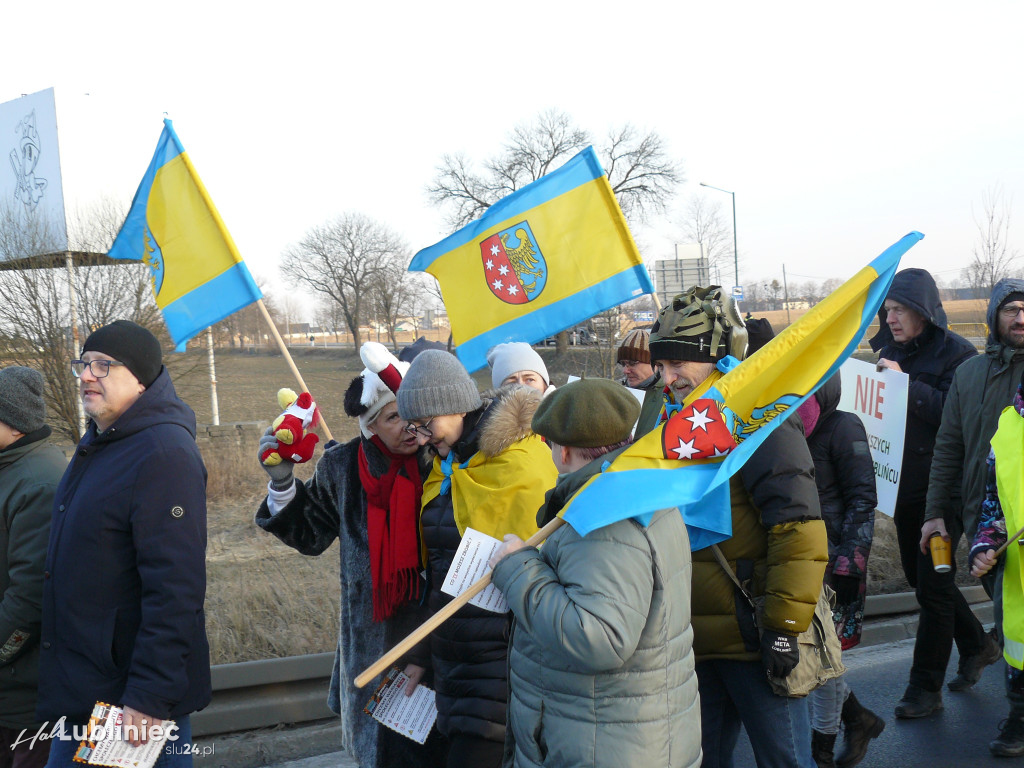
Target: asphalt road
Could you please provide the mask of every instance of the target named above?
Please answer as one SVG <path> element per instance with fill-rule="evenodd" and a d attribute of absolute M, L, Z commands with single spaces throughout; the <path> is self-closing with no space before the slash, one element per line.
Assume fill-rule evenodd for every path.
<path fill-rule="evenodd" d="M 847 681 L 861 703 L 886 720 L 885 730 L 873 743 L 860 767 L 867 768 L 950 768 L 961 766 L 980 768 L 1024 764 L 1024 759 L 995 758 L 988 752 L 988 743 L 998 735 L 998 725 L 1005 718 L 1008 706 L 1004 693 L 1002 674 L 1006 664 L 1001 661 L 987 668 L 979 682 L 966 692 L 956 693 L 943 689 L 944 710 L 929 717 L 915 720 L 896 720 L 892 712 L 905 688 L 912 655 L 913 640 L 875 646 L 844 653 L 843 660 L 848 669 Z M 735 754 L 735 768 L 753 768 L 756 764 L 744 734 Z M 947 681 L 955 675 L 957 656 L 955 647 L 947 676 Z"/>
<path fill-rule="evenodd" d="M 983 768 L 1018 764 L 1012 759 L 992 757 L 987 744 L 998 735 L 998 725 L 1005 718 L 1008 706 L 1004 693 L 1002 676 L 1005 666 L 1002 660 L 986 669 L 979 683 L 966 692 L 954 693 L 943 690 L 944 709 L 930 717 L 916 720 L 895 720 L 893 709 L 904 691 L 912 657 L 913 643 L 912 639 L 867 646 L 844 653 L 843 659 L 848 669 L 847 681 L 863 704 L 884 718 L 887 726 L 879 738 L 874 740 L 861 766 L 867 768 Z M 277 763 L 278 768 L 354 768 L 355 764 L 349 755 L 341 751 L 302 760 Z M 741 734 L 735 757 L 735 768 L 755 768 L 756 764 L 745 734 Z M 876 641 L 883 634 L 866 624 L 865 638 Z M 958 659 L 954 648 L 946 680 L 954 676 Z M 1024 757 L 1018 763 L 1024 767 Z"/>

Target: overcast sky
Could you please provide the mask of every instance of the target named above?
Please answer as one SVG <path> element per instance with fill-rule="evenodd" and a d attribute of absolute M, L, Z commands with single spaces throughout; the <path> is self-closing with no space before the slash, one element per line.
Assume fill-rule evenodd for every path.
<path fill-rule="evenodd" d="M 1024 245 L 1024 101 L 1022 94 L 1024 5 L 1016 2 L 739 2 L 468 2 L 400 3 L 292 2 L 60 3 L 36 0 L 30 25 L 21 19 L 3 36 L 0 102 L 55 86 L 65 192 L 71 206 L 104 195 L 130 201 L 152 155 L 166 111 L 253 272 L 273 279 L 280 254 L 310 227 L 344 211 L 360 211 L 395 228 L 415 252 L 447 235 L 442 213 L 429 205 L 424 191 L 443 152 L 461 151 L 480 159 L 498 149 L 511 127 L 549 108 L 563 109 L 597 137 L 625 122 L 659 133 L 686 170 L 680 203 L 704 182 L 736 192 L 741 284 L 781 276 L 783 263 L 792 280 L 847 277 L 910 229 L 927 235 L 904 259 L 903 266 L 926 267 L 948 283 L 970 260 L 983 193 L 998 184 L 1016 212 L 1010 243 Z M 679 228 L 669 216 L 635 233 L 647 258 L 670 254 Z M 729 195 L 706 191 L 731 215 Z"/>

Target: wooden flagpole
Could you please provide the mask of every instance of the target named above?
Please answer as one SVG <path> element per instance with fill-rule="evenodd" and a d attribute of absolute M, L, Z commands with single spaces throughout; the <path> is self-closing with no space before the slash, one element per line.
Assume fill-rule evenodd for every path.
<path fill-rule="evenodd" d="M 1007 538 L 1007 541 L 994 552 L 994 556 L 997 558 L 1005 551 L 1010 543 L 1014 541 L 1020 541 L 1021 537 L 1024 536 L 1024 526 L 1012 536 Z"/>
<path fill-rule="evenodd" d="M 358 676 L 354 680 L 356 688 L 363 688 L 379 675 L 387 670 L 425 637 L 442 624 L 475 596 L 491 583 L 491 575 L 489 571 L 465 591 L 446 605 Z M 566 521 L 560 517 L 556 517 L 524 542 L 529 546 L 537 546 L 556 531 Z"/>
<path fill-rule="evenodd" d="M 304 381 L 302 376 L 294 362 L 283 339 L 280 335 L 264 303 L 262 298 L 255 301 L 261 312 L 287 363 L 301 388 L 302 392 L 310 392 Z M 321 410 L 321 414 L 318 425 L 328 440 L 333 440 L 333 437 L 324 419 Z"/>

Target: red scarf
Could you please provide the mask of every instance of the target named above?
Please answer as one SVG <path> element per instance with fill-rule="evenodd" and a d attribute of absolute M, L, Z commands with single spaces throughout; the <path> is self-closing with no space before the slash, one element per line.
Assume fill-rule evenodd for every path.
<path fill-rule="evenodd" d="M 421 562 L 419 536 L 419 512 L 422 485 L 416 453 L 407 456 L 390 453 L 377 436 L 372 436 L 371 441 L 389 461 L 387 472 L 382 477 L 375 477 L 370 471 L 362 442 L 358 453 L 360 481 L 367 497 L 367 529 L 373 591 L 374 621 L 381 621 L 392 616 L 397 608 L 407 601 L 419 598 Z"/>

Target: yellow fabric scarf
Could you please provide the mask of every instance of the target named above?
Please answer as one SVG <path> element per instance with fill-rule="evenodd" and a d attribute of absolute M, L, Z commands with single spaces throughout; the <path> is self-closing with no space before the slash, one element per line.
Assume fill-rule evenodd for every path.
<path fill-rule="evenodd" d="M 538 436 L 532 435 L 517 442 L 496 456 L 489 457 L 478 451 L 461 465 L 452 462 L 449 493 L 452 497 L 455 521 L 461 536 L 470 527 L 498 539 L 509 533 L 514 533 L 524 540 L 537 531 L 537 512 L 543 504 L 546 491 L 555 485 L 557 474 L 549 449 Z M 422 505 L 426 505 L 441 493 L 446 476 L 442 460 L 436 456 L 431 471 L 423 486 Z"/>

